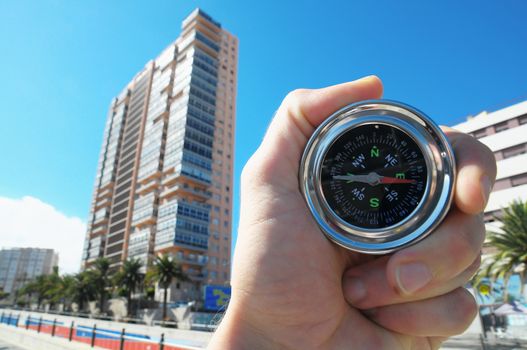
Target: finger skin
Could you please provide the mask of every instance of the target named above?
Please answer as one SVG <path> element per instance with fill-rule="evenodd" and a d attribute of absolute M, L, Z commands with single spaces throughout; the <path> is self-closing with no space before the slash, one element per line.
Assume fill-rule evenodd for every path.
<path fill-rule="evenodd" d="M 343 283 L 344 294 L 351 305 L 363 309 L 425 299 L 449 292 L 465 284 L 470 277 L 475 273 L 480 263 L 480 252 L 484 239 L 484 226 L 481 216 L 471 216 L 458 211 L 453 211 L 443 222 L 436 231 L 424 240 L 414 245 L 401 250 L 390 256 L 386 256 L 352 268 L 344 274 Z M 419 289 L 410 294 L 401 284 L 406 281 L 400 277 L 400 267 L 408 264 L 412 264 L 417 262 L 424 263 L 431 275 L 431 280 Z"/>
<path fill-rule="evenodd" d="M 383 88 L 382 83 L 378 77 L 370 76 L 361 79 L 320 89 L 297 89 L 287 95 L 274 117 L 260 146 L 247 163 L 242 172 L 242 177 L 250 176 L 252 181 L 257 181 L 262 184 L 273 184 L 289 190 L 298 189 L 298 181 L 296 177 L 290 175 L 298 173 L 299 160 L 307 142 L 316 127 L 336 111 L 351 103 L 367 99 L 377 99 L 381 97 Z M 278 178 L 281 183 L 276 183 Z"/>
<path fill-rule="evenodd" d="M 493 153 L 488 147 L 481 143 L 471 136 L 447 127 L 442 127 L 448 137 L 452 146 L 456 158 L 457 174 L 456 187 L 454 199 L 456 207 L 467 214 L 476 214 L 482 212 L 485 207 L 496 176 L 496 161 Z"/>
<path fill-rule="evenodd" d="M 399 333 L 415 336 L 438 337 L 450 336 L 461 333 L 471 324 L 477 313 L 477 305 L 475 299 L 468 291 L 463 288 L 458 288 L 450 293 L 429 299 L 402 304 L 399 304 L 381 307 L 365 311 L 365 315 L 383 327 Z"/>

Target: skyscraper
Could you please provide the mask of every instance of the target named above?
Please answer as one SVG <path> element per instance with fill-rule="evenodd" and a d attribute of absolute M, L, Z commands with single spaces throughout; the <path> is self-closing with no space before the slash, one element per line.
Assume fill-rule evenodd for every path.
<path fill-rule="evenodd" d="M 0 287 L 4 292 L 11 293 L 17 290 L 36 277 L 40 275 L 47 275 L 52 273 L 54 267 L 58 266 L 58 254 L 53 249 L 31 248 L 14 248 L 10 249 L 4 249 L 0 250 Z"/>
<path fill-rule="evenodd" d="M 178 292 L 171 293 L 173 298 L 194 298 L 201 284 L 222 284 L 230 280 L 231 215 L 232 209 L 232 184 L 237 72 L 238 40 L 202 10 L 196 9 L 183 21 L 181 35 L 155 59 L 149 62 L 111 103 L 105 128 L 97 172 L 83 255 L 83 266 L 88 266 L 99 257 L 107 257 L 115 269 L 127 258 L 139 258 L 147 266 L 158 253 L 170 253 L 182 263 L 185 271 L 194 283 Z"/>

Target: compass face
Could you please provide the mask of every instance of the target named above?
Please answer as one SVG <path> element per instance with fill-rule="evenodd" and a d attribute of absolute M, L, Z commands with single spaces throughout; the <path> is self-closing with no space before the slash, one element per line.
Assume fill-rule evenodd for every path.
<path fill-rule="evenodd" d="M 338 217 L 353 226 L 369 229 L 383 229 L 400 223 L 412 214 L 422 200 L 427 184 L 427 168 L 422 152 L 414 140 L 406 133 L 396 127 L 380 124 L 363 124 L 346 131 L 335 140 L 326 153 L 322 165 L 321 177 L 322 191 L 326 202 Z"/>

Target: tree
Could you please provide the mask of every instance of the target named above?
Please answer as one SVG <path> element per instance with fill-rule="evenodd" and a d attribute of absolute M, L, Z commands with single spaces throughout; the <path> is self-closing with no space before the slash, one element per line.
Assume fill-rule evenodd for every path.
<path fill-rule="evenodd" d="M 5 298 L 9 297 L 10 294 L 4 291 L 2 286 L 1 288 L 0 286 L 0 300 L 7 299 Z"/>
<path fill-rule="evenodd" d="M 25 304 L 31 305 L 33 294 L 36 290 L 36 284 L 34 280 L 31 280 L 22 286 L 17 292 L 17 297 L 21 297 L 25 296 L 24 301 Z"/>
<path fill-rule="evenodd" d="M 86 270 L 81 272 L 74 275 L 68 294 L 72 301 L 78 304 L 80 312 L 84 309 L 84 304 L 88 301 L 95 300 L 97 296 L 97 292 L 93 281 L 95 280 L 94 273 L 92 270 Z"/>
<path fill-rule="evenodd" d="M 510 206 L 502 210 L 502 216 L 499 220 L 502 225 L 499 230 L 487 232 L 489 245 L 495 248 L 495 252 L 486 259 L 483 263 L 478 278 L 487 277 L 494 281 L 499 278 L 503 278 L 505 290 L 504 298 L 507 302 L 507 283 L 511 275 L 518 273 L 521 283 L 521 289 L 520 294 L 523 295 L 524 285 L 526 281 L 527 257 L 527 202 L 514 201 Z"/>
<path fill-rule="evenodd" d="M 171 256 L 165 254 L 163 255 L 157 256 L 154 262 L 152 271 L 154 280 L 158 283 L 160 287 L 164 289 L 163 302 L 163 321 L 165 321 L 167 317 L 167 291 L 173 280 L 176 279 L 182 281 L 189 280 L 182 270 L 181 265 L 176 262 Z"/>
<path fill-rule="evenodd" d="M 71 304 L 73 300 L 73 289 L 75 285 L 75 275 L 63 275 L 60 282 L 60 290 L 58 293 L 58 297 L 60 298 L 60 302 L 64 305 L 64 310 L 71 310 Z"/>
<path fill-rule="evenodd" d="M 131 314 L 132 293 L 134 293 L 143 280 L 143 274 L 141 273 L 142 263 L 140 259 L 127 259 L 123 264 L 119 272 L 117 273 L 115 278 L 117 285 L 120 285 L 125 291 L 127 299 L 127 307 L 128 315 L 132 315 Z"/>
<path fill-rule="evenodd" d="M 110 264 L 108 259 L 102 257 L 97 259 L 96 259 L 92 267 L 93 274 L 94 280 L 94 287 L 99 299 L 99 304 L 100 312 L 103 313 L 104 311 L 104 303 L 107 293 L 107 288 L 109 285 L 109 279 L 108 277 Z"/>
<path fill-rule="evenodd" d="M 47 279 L 45 275 L 40 275 L 35 278 L 34 283 L 34 291 L 36 292 L 37 298 L 37 309 L 40 309 L 43 302 L 45 300 L 48 283 Z"/>
<path fill-rule="evenodd" d="M 44 299 L 49 303 L 50 309 L 53 309 L 56 304 L 60 302 L 61 298 L 62 289 L 61 283 L 62 279 L 59 275 L 57 266 L 54 266 L 52 274 L 48 275 L 43 278 L 43 291 Z"/>

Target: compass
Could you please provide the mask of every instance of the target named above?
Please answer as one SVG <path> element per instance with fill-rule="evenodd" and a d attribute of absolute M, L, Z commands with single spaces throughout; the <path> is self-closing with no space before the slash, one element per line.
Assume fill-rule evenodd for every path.
<path fill-rule="evenodd" d="M 412 107 L 398 102 L 383 100 L 369 100 L 350 105 L 331 115 L 314 133 L 308 142 L 302 158 L 299 177 L 302 191 L 310 210 L 321 229 L 332 241 L 346 248 L 365 253 L 384 254 L 414 243 L 425 237 L 442 221 L 449 209 L 452 199 L 455 174 L 455 162 L 452 150 L 446 137 L 441 130 L 429 117 Z"/>

